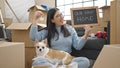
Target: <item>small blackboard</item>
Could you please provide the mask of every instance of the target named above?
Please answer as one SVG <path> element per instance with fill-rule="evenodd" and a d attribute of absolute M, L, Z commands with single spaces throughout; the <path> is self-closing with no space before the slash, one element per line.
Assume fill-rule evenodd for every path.
<path fill-rule="evenodd" d="M 72 26 L 75 27 L 80 27 L 86 25 L 94 26 L 95 25 L 99 25 L 99 20 L 98 7 L 96 6 L 92 7 L 88 7 L 76 8 L 71 8 L 71 12 Z"/>

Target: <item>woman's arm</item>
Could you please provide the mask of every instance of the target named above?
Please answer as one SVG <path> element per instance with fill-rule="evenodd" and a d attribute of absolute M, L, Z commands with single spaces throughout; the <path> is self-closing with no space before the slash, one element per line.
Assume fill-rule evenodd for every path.
<path fill-rule="evenodd" d="M 38 31 L 37 21 L 39 18 L 43 13 L 40 11 L 36 11 L 33 18 L 32 25 L 30 29 L 30 38 L 32 41 L 36 41 L 34 40 L 37 39 L 40 41 L 44 39 L 45 37 L 46 39 L 47 34 L 47 30 L 43 29 L 45 30 Z"/>
<path fill-rule="evenodd" d="M 87 25 L 84 26 L 85 32 L 85 33 L 82 37 L 83 39 L 87 39 L 91 30 L 91 27 Z"/>
<path fill-rule="evenodd" d="M 43 14 L 43 12 L 41 11 L 36 11 L 33 16 L 32 26 L 36 26 L 37 25 L 37 21 Z"/>
<path fill-rule="evenodd" d="M 48 30 L 44 29 L 40 31 L 38 31 L 38 26 L 31 26 L 30 31 L 30 39 L 33 41 L 35 41 L 35 39 L 39 39 L 37 40 L 41 41 L 47 37 L 47 31 Z"/>
<path fill-rule="evenodd" d="M 78 50 L 82 49 L 84 46 L 87 40 L 88 36 L 89 33 L 91 29 L 90 26 L 86 26 L 84 27 L 85 29 L 85 33 L 82 37 L 78 37 L 78 36 L 74 28 L 72 28 L 72 35 L 73 47 Z"/>

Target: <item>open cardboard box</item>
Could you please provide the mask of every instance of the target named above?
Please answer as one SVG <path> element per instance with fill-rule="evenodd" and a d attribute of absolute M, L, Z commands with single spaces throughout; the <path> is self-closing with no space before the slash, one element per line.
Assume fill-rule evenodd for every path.
<path fill-rule="evenodd" d="M 7 27 L 7 29 L 11 29 L 12 31 L 12 42 L 25 42 L 25 47 L 33 47 L 33 44 L 31 40 L 29 35 L 30 27 L 32 23 L 12 23 L 11 25 Z M 40 25 L 42 29 L 43 25 L 44 24 L 39 24 L 39 27 Z M 44 25 L 44 27 L 45 27 L 45 26 Z"/>
<path fill-rule="evenodd" d="M 120 68 L 120 44 L 113 44 L 109 45 L 105 45 L 99 55 L 97 59 L 94 64 L 93 68 Z"/>
<path fill-rule="evenodd" d="M 11 29 L 12 31 L 12 42 L 25 42 L 25 47 L 33 47 L 33 44 L 31 40 L 30 41 L 29 32 L 31 24 L 32 23 L 12 23 L 11 25 L 7 27 L 7 29 Z"/>
<path fill-rule="evenodd" d="M 47 15 L 47 11 L 42 7 L 39 5 L 35 5 L 31 6 L 28 10 L 29 14 L 29 22 L 33 22 L 34 13 L 37 11 L 42 11 L 44 15 L 43 16 L 44 19 L 42 20 L 38 19 L 37 22 L 42 24 L 46 24 Z"/>
<path fill-rule="evenodd" d="M 31 23 L 12 23 L 11 25 L 7 27 L 7 29 L 11 29 L 12 31 L 12 42 L 24 42 L 25 44 L 24 48 L 25 46 L 25 68 L 30 68 L 32 63 L 32 59 L 34 58 L 35 54 L 35 49 L 31 40 L 29 36 L 29 34 Z M 41 28 L 44 26 L 40 24 L 39 25 L 39 26 L 43 26 Z"/>
<path fill-rule="evenodd" d="M 2 41 L 0 41 L 0 68 L 25 68 L 25 52 L 24 43 L 9 42 Z"/>

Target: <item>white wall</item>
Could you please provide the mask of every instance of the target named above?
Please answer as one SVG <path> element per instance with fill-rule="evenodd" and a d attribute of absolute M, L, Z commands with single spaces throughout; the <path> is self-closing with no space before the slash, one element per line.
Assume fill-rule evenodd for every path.
<path fill-rule="evenodd" d="M 39 3 L 39 4 L 43 4 L 47 5 L 51 7 L 55 7 L 55 0 L 37 0 L 33 1 L 35 0 L 7 0 L 13 10 L 17 16 L 20 20 L 21 22 L 25 23 L 30 22 L 28 20 L 29 16 L 28 18 L 29 14 L 30 13 L 26 11 L 32 6 L 35 5 L 35 1 L 36 1 Z M 6 17 L 9 18 L 13 18 L 13 22 L 18 22 L 18 21 L 12 12 L 8 5 L 5 3 L 5 9 Z"/>

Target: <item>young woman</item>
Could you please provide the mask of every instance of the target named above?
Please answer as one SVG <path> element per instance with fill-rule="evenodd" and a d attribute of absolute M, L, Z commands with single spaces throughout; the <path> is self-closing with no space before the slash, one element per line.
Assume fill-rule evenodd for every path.
<path fill-rule="evenodd" d="M 65 23 L 64 22 L 64 17 L 63 15 L 58 8 L 52 8 L 48 11 L 47 18 L 47 27 L 44 29 L 40 31 L 38 31 L 38 28 L 36 24 L 37 23 L 36 21 L 43 13 L 40 11 L 35 12 L 34 19 L 32 20 L 34 20 L 31 27 L 30 32 L 30 37 L 32 41 L 35 41 L 35 39 L 39 39 L 37 40 L 41 41 L 46 38 L 47 38 L 49 47 L 57 50 L 61 50 L 65 51 L 69 53 L 71 53 L 72 49 L 72 47 L 73 47 L 78 50 L 82 49 L 83 48 L 85 43 L 86 43 L 88 35 L 91 29 L 90 26 L 85 26 L 85 33 L 83 37 L 78 37 L 76 32 L 74 28 L 71 26 Z M 85 57 L 78 57 L 74 58 L 71 62 L 72 64 L 72 62 L 76 62 L 78 63 L 78 67 L 81 68 L 88 68 L 90 64 L 88 59 Z M 35 60 L 33 63 L 33 65 L 50 65 L 49 61 L 48 63 L 46 59 L 38 59 L 40 60 Z"/>

